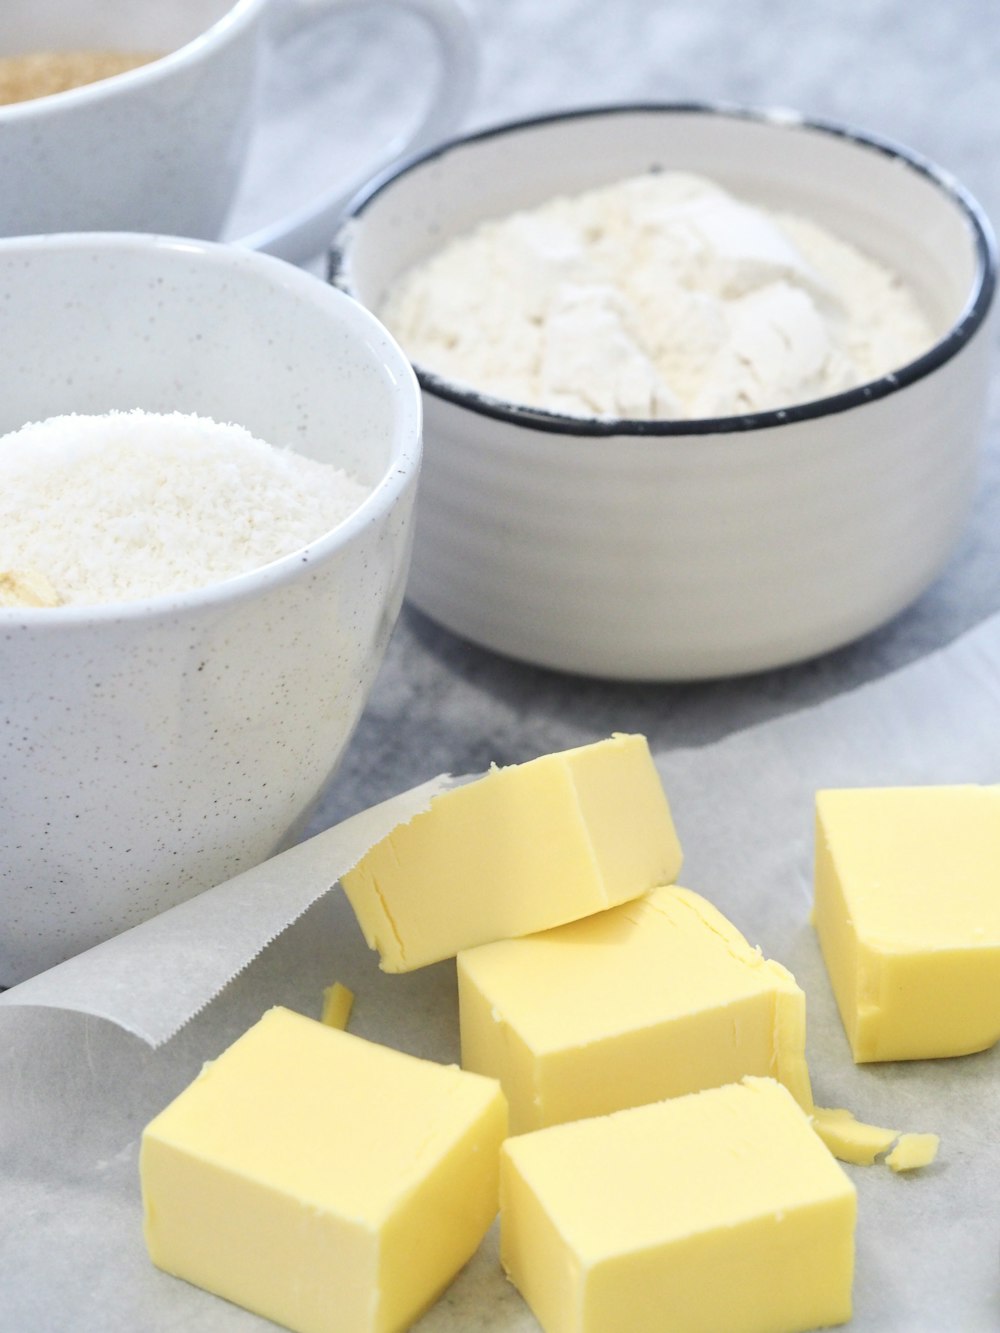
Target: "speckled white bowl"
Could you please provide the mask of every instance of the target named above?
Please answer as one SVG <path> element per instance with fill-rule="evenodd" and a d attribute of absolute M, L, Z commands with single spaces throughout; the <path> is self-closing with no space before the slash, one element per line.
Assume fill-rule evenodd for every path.
<path fill-rule="evenodd" d="M 113 234 L 0 240 L 0 434 L 53 414 L 134 408 L 189 411 L 240 423 L 262 439 L 344 467 L 372 486 L 370 497 L 341 526 L 265 568 L 183 595 L 91 608 L 0 610 L 0 662 L 5 724 L 0 735 L 0 984 L 9 985 L 262 860 L 291 838 L 331 776 L 359 717 L 401 604 L 409 557 L 411 512 L 420 459 L 421 396 L 410 367 L 378 322 L 355 302 L 281 261 L 204 242 Z"/>
<path fill-rule="evenodd" d="M 686 679 L 755 671 L 806 658 L 847 642 L 884 622 L 918 596 L 939 572 L 959 532 L 973 492 L 985 406 L 996 259 L 991 230 L 976 203 L 944 173 L 906 151 L 840 127 L 809 122 L 793 114 L 696 105 L 603 108 L 524 122 L 456 140 L 377 181 L 356 200 L 333 248 L 331 279 L 377 312 L 398 274 L 482 219 L 656 168 L 690 170 L 712 177 L 754 203 L 809 215 L 902 273 L 922 300 L 940 337 L 928 354 L 879 381 L 816 403 L 752 416 L 677 422 L 583 420 L 504 403 L 461 388 L 418 366 L 424 394 L 426 452 L 409 595 L 417 606 L 460 635 L 517 658 L 565 670 L 621 678 Z"/>

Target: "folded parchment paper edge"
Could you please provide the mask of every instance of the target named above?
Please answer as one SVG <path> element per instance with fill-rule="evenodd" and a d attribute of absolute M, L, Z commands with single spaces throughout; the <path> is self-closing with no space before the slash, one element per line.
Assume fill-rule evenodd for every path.
<path fill-rule="evenodd" d="M 321 897 L 377 842 L 395 827 L 427 809 L 434 796 L 470 779 L 443 774 L 355 815 L 219 885 L 0 994 L 0 1007 L 39 1006 L 69 1010 L 105 1019 L 157 1049 L 204 1008 L 271 943 Z"/>

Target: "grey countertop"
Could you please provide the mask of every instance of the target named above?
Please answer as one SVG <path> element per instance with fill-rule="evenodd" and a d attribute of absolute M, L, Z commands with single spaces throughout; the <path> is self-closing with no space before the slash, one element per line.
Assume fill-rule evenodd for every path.
<path fill-rule="evenodd" d="M 712 99 L 792 107 L 810 115 L 844 121 L 903 143 L 945 166 L 971 189 L 995 220 L 1000 214 L 1000 23 L 992 0 L 958 0 L 946 5 L 920 0 L 846 0 L 838 4 L 802 5 L 789 0 L 672 0 L 615 0 L 468 0 L 482 39 L 480 83 L 465 129 L 557 108 L 634 100 Z M 572 678 L 503 659 L 455 638 L 410 607 L 405 608 L 354 743 L 313 820 L 313 830 L 440 771 L 475 771 L 623 729 L 644 731 L 658 750 L 709 742 L 745 725 L 803 707 L 889 672 L 950 641 L 1000 607 L 1000 402 L 994 389 L 978 499 L 959 547 L 938 583 L 894 622 L 852 646 L 800 666 L 736 680 L 684 685 L 632 685 Z M 328 42 L 295 48 L 274 70 L 264 94 L 269 110 L 240 208 L 247 219 L 273 205 L 274 195 L 306 196 L 320 171 L 358 172 L 419 104 L 418 82 L 405 74 L 428 64 L 433 55 L 411 20 L 391 21 L 384 14 L 340 19 Z M 330 130 L 318 147 L 313 121 L 295 111 L 318 99 Z"/>

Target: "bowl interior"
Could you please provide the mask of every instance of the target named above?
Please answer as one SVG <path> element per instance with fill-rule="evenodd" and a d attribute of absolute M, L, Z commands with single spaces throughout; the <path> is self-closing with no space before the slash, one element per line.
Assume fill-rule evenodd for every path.
<path fill-rule="evenodd" d="M 952 193 L 908 160 L 862 140 L 788 117 L 729 114 L 705 108 L 660 107 L 576 114 L 499 130 L 448 146 L 385 182 L 363 201 L 341 239 L 339 283 L 377 312 L 400 272 L 435 251 L 449 238 L 488 218 L 651 170 L 678 170 L 706 175 L 754 204 L 807 216 L 891 267 L 914 289 L 939 338 L 957 322 L 969 301 L 981 263 L 975 227 Z"/>
<path fill-rule="evenodd" d="M 84 236 L 0 241 L 0 343 L 7 351 L 0 361 L 0 434 L 53 415 L 132 409 L 191 412 L 242 425 L 264 441 L 342 467 L 372 487 L 394 476 L 405 459 L 414 464 L 419 413 L 415 395 L 399 392 L 411 372 L 397 347 L 371 316 L 342 294 L 274 259 L 205 244 L 161 238 Z"/>

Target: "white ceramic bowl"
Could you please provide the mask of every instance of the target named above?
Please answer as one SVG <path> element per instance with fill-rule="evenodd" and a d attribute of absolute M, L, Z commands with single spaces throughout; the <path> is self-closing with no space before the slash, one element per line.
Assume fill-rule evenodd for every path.
<path fill-rule="evenodd" d="M 377 311 L 399 273 L 478 221 L 655 168 L 693 171 L 717 180 L 750 202 L 807 215 L 896 269 L 915 288 L 939 336 L 930 352 L 881 380 L 816 403 L 742 417 L 689 421 L 582 420 L 505 403 L 471 392 L 417 367 L 424 393 L 426 450 L 409 595 L 417 606 L 458 634 L 519 659 L 572 671 L 622 678 L 677 679 L 722 676 L 791 663 L 843 644 L 889 619 L 919 595 L 941 569 L 969 508 L 984 415 L 996 260 L 991 231 L 976 203 L 946 174 L 906 151 L 837 126 L 809 122 L 794 114 L 697 105 L 599 108 L 523 122 L 454 141 L 379 180 L 356 200 L 332 250 L 331 279 Z"/>
<path fill-rule="evenodd" d="M 189 593 L 109 606 L 0 611 L 0 661 L 5 721 L 0 741 L 0 983 L 8 985 L 262 860 L 292 837 L 331 775 L 358 719 L 401 603 L 409 556 L 412 501 L 419 467 L 421 407 L 417 381 L 397 346 L 367 310 L 283 261 L 203 242 L 112 234 L 28 238 L 0 241 L 0 433 L 55 414 L 131 408 L 193 412 L 241 424 L 266 441 L 345 467 L 373 487 L 368 498 L 341 526 L 267 567 Z"/>
<path fill-rule="evenodd" d="M 341 0 L 76 0 L 2 0 L 0 55 L 65 51 L 160 52 L 161 57 L 124 73 L 50 95 L 0 106 L 0 234 L 7 236 L 73 231 L 124 230 L 216 238 L 224 233 L 262 104 L 255 93 L 272 61 L 291 60 L 296 43 L 310 33 L 313 47 L 324 53 L 328 80 L 343 78 L 343 62 L 363 66 L 370 55 L 354 40 L 346 50 L 332 20 L 351 5 Z M 474 30 L 460 0 L 368 0 L 368 9 L 404 11 L 426 26 L 440 58 L 411 64 L 414 87 L 433 81 L 418 120 L 401 138 L 392 141 L 382 161 L 437 141 L 460 120 L 474 87 L 478 53 Z M 350 186 L 318 177 L 314 194 L 288 215 L 259 220 L 257 229 L 237 242 L 303 263 L 323 252 Z M 349 144 L 356 129 L 350 116 L 338 124 L 316 99 L 313 130 L 342 135 Z"/>

